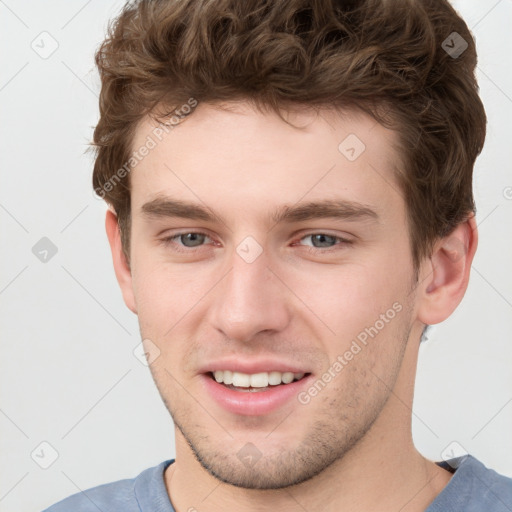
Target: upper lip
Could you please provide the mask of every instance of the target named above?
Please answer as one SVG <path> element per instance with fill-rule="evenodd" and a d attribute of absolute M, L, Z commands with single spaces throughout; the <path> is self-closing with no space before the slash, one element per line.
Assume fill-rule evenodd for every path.
<path fill-rule="evenodd" d="M 226 359 L 210 362 L 199 369 L 200 373 L 204 373 L 229 370 L 227 371 L 238 372 L 248 374 L 252 374 L 276 371 L 280 372 L 305 373 L 311 373 L 308 369 L 294 363 L 290 363 L 273 359 L 243 360 L 239 358 L 235 359 Z"/>

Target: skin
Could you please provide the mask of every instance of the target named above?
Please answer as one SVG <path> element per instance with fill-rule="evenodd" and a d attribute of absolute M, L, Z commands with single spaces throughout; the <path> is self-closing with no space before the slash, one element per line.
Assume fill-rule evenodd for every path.
<path fill-rule="evenodd" d="M 397 135 L 362 113 L 300 108 L 288 114 L 289 126 L 274 113 L 261 113 L 244 101 L 222 105 L 202 104 L 156 145 L 131 173 L 132 222 L 129 265 L 123 254 L 116 216 L 110 210 L 105 221 L 116 273 L 127 306 L 138 316 L 142 337 L 160 352 L 150 366 L 157 387 L 175 423 L 176 461 L 165 472 L 165 482 L 175 509 L 256 511 L 276 508 L 287 511 L 343 510 L 424 511 L 449 481 L 451 474 L 422 456 L 414 447 L 411 431 L 411 409 L 420 335 L 425 325 L 441 322 L 454 311 L 465 293 L 478 238 L 474 216 L 458 226 L 448 237 L 438 240 L 431 256 L 422 261 L 416 282 L 411 254 L 405 205 L 394 175 L 401 162 L 396 149 Z M 350 347 L 353 340 L 397 303 L 402 308 L 322 390 L 305 405 L 294 399 L 272 413 L 256 416 L 236 415 L 221 408 L 201 388 L 200 369 L 211 360 L 231 356 L 249 360 L 265 356 L 293 363 L 319 377 Z M 317 218 L 276 224 L 270 217 L 278 208 L 325 200 L 355 201 L 375 211 L 379 218 Z M 207 207 L 222 220 L 207 221 L 145 214 L 142 206 L 164 196 Z M 350 134 L 355 134 L 367 147 L 355 161 L 349 161 L 337 147 Z M 248 236 L 254 237 L 264 252 L 248 264 L 235 249 Z M 262 457 L 253 465 L 244 464 L 236 455 L 248 442 L 257 447 Z M 133 149 L 140 147 L 157 124 L 148 118 L 138 125 Z M 206 232 L 195 247 L 182 238 L 165 239 L 182 232 Z M 328 234 L 319 247 L 318 238 L 306 235 Z"/>

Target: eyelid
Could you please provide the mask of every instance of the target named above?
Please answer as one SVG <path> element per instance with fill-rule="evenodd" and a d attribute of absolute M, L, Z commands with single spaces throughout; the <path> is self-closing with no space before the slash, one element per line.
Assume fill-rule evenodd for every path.
<path fill-rule="evenodd" d="M 314 230 L 303 232 L 299 232 L 299 238 L 296 240 L 300 240 L 306 237 L 316 235 L 325 235 L 334 238 L 340 239 L 346 241 L 351 241 L 349 237 L 349 235 L 345 236 L 341 235 L 342 234 L 331 232 L 330 230 L 312 229 Z"/>

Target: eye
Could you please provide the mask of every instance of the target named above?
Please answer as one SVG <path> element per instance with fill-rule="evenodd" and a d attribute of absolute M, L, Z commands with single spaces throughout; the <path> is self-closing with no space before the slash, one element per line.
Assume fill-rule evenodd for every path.
<path fill-rule="evenodd" d="M 206 240 L 211 240 L 209 236 L 204 233 L 198 232 L 183 232 L 167 237 L 162 240 L 166 245 L 174 245 L 176 250 L 180 251 L 182 247 L 193 249 L 200 246 L 204 244 Z"/>
<path fill-rule="evenodd" d="M 317 249 L 329 249 L 336 248 L 336 246 L 353 243 L 351 241 L 337 236 L 331 235 L 324 233 L 313 233 L 307 235 L 303 237 L 299 240 L 299 244 L 305 246 L 314 250 Z M 311 242 L 303 244 L 301 242 L 309 240 Z"/>
<path fill-rule="evenodd" d="M 293 245 L 301 245 L 308 250 L 315 252 L 328 252 L 331 250 L 341 249 L 343 245 L 352 244 L 350 240 L 337 236 L 326 234 L 328 233 L 312 233 L 302 237 Z M 172 246 L 172 249 L 178 252 L 191 252 L 195 249 L 214 241 L 205 233 L 199 232 L 182 232 L 163 238 L 162 241 L 166 246 Z"/>

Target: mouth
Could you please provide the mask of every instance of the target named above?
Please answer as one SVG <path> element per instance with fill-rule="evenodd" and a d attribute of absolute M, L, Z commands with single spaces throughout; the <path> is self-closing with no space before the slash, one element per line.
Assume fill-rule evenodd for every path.
<path fill-rule="evenodd" d="M 254 373 L 250 374 L 228 370 L 216 370 L 206 372 L 201 374 L 201 382 L 205 393 L 219 406 L 226 412 L 240 416 L 264 416 L 280 410 L 284 407 L 301 407 L 298 399 L 299 393 L 312 384 L 314 377 L 311 373 L 280 372 L 276 371 Z"/>
<path fill-rule="evenodd" d="M 268 372 L 262 372 L 250 374 L 239 372 L 235 372 L 228 370 L 215 370 L 217 371 L 205 373 L 210 378 L 228 389 L 240 392 L 262 392 L 288 385 L 308 377 L 311 373 L 300 373 L 272 371 Z"/>

